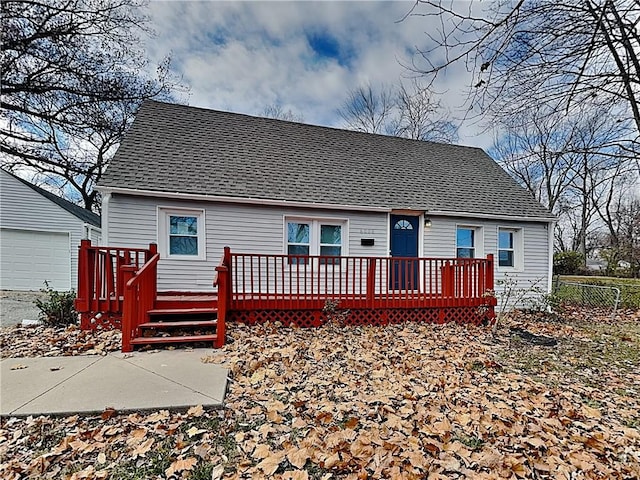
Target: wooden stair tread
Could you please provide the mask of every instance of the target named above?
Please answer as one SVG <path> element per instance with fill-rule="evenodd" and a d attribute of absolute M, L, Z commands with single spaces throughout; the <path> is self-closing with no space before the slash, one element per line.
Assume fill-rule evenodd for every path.
<path fill-rule="evenodd" d="M 213 314 L 218 312 L 217 308 L 211 307 L 194 307 L 192 308 L 160 308 L 152 309 L 147 312 L 150 315 L 177 315 L 184 314 L 182 315 L 197 314 Z"/>
<path fill-rule="evenodd" d="M 140 337 L 131 340 L 131 344 L 136 345 L 154 344 L 190 342 L 212 342 L 217 340 L 218 337 L 215 333 L 210 335 L 196 335 L 184 336 L 162 337 Z"/>
<path fill-rule="evenodd" d="M 152 328 L 175 327 L 217 327 L 217 320 L 186 320 L 184 321 L 157 321 L 144 323 L 139 325 L 139 328 Z"/>

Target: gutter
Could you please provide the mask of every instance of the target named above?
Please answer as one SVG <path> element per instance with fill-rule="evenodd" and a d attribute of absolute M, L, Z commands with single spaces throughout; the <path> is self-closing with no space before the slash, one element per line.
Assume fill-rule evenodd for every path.
<path fill-rule="evenodd" d="M 119 187 L 109 187 L 99 186 L 94 188 L 104 195 L 120 194 L 161 198 L 169 198 L 183 200 L 195 200 L 211 202 L 220 202 L 241 204 L 262 205 L 318 209 L 358 211 L 391 213 L 398 208 L 341 204 L 317 203 L 245 197 L 221 196 L 201 194 L 193 194 L 177 192 L 169 192 Z M 439 210 L 427 210 L 411 208 L 409 210 L 424 211 L 425 216 L 431 215 L 457 217 L 536 222 L 546 222 L 557 221 L 556 217 L 536 217 L 501 215 Z"/>
<path fill-rule="evenodd" d="M 118 194 L 122 194 L 138 196 L 144 196 L 185 200 L 196 200 L 212 202 L 219 202 L 243 204 L 262 205 L 307 208 L 320 209 L 343 210 L 377 212 L 389 212 L 393 209 L 385 207 L 372 207 L 353 205 L 346 205 L 302 202 L 270 199 L 221 196 L 217 196 L 201 194 L 191 194 L 176 192 L 164 192 L 149 190 L 123 188 L 119 187 L 96 187 L 96 189 L 105 195 Z"/>
<path fill-rule="evenodd" d="M 538 222 L 545 222 L 545 223 L 557 221 L 557 217 L 553 216 L 536 217 L 522 216 L 502 215 L 478 213 L 449 211 L 441 210 L 424 211 L 426 215 L 456 217 L 473 218 L 478 218 L 494 220 L 508 220 L 515 221 Z"/>

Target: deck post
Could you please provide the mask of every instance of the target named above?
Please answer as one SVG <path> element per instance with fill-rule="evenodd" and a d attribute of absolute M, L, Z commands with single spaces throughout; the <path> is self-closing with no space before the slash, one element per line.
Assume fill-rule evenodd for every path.
<path fill-rule="evenodd" d="M 77 297 L 75 301 L 75 309 L 80 313 L 86 313 L 89 309 L 89 296 L 90 292 L 89 283 L 89 279 L 91 276 L 89 269 L 88 251 L 91 246 L 91 239 L 82 239 L 80 243 L 78 255 L 77 284 Z M 89 321 L 84 314 L 81 317 L 81 329 L 85 330 L 90 328 Z"/>
<path fill-rule="evenodd" d="M 486 287 L 485 285 L 486 290 L 494 291 L 494 254 L 488 254 L 487 256 Z"/>
<path fill-rule="evenodd" d="M 153 295 L 152 306 L 153 309 L 153 305 L 157 296 L 157 262 L 154 266 L 153 271 L 152 278 L 151 282 Z M 149 251 L 148 258 L 144 261 L 147 262 L 158 253 L 158 249 L 157 244 L 153 242 L 149 244 Z"/>
<path fill-rule="evenodd" d="M 227 266 L 227 276 L 226 289 L 225 291 L 227 295 L 227 308 L 229 308 L 232 302 L 233 297 L 232 294 L 232 260 L 230 248 L 229 246 L 225 246 L 224 249 L 223 265 Z"/>
<path fill-rule="evenodd" d="M 132 336 L 132 327 L 137 308 L 137 300 L 134 294 L 135 290 L 126 287 L 127 283 L 134 277 L 137 268 L 133 265 L 126 265 L 121 267 L 124 287 L 124 297 L 122 317 L 122 353 L 131 352 L 133 348 L 131 344 Z"/>
<path fill-rule="evenodd" d="M 376 262 L 375 258 L 368 259 L 367 278 L 366 290 L 367 300 L 367 304 L 370 308 L 374 308 L 375 292 L 375 284 Z"/>
<path fill-rule="evenodd" d="M 221 348 L 225 342 L 225 326 L 226 316 L 230 299 L 229 292 L 229 285 L 230 281 L 229 274 L 229 268 L 225 265 L 218 265 L 216 269 L 218 277 L 218 313 L 216 333 L 217 337 L 214 346 L 216 348 Z M 228 247 L 225 247 L 225 255 L 226 256 Z"/>
<path fill-rule="evenodd" d="M 442 267 L 442 289 L 444 297 L 453 298 L 455 290 L 455 266 L 448 261 L 446 261 Z"/>

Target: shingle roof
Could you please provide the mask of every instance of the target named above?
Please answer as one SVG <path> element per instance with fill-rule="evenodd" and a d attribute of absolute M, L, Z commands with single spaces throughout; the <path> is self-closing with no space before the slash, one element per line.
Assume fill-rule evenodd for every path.
<path fill-rule="evenodd" d="M 99 184 L 101 186 L 189 194 L 387 208 L 549 218 L 549 212 L 521 187 L 481 149 L 398 138 L 336 129 L 152 101 L 143 104 L 132 126 Z"/>
<path fill-rule="evenodd" d="M 97 227 L 101 227 L 101 217 L 98 215 L 65 199 L 58 196 L 53 193 L 35 185 L 26 180 L 14 175 L 10 172 L 3 170 L 7 173 L 49 200 L 56 204 L 82 221 L 93 225 Z"/>

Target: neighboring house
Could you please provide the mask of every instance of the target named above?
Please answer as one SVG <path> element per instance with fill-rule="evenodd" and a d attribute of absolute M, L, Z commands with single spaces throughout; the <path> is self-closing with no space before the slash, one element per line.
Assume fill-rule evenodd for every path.
<path fill-rule="evenodd" d="M 483 257 L 495 254 L 496 281 L 508 274 L 517 276 L 523 288 L 536 280 L 544 289 L 551 285 L 553 216 L 480 149 L 356 132 L 151 101 L 145 102 L 97 188 L 102 195 L 103 235 L 104 244 L 143 248 L 157 241 L 160 257 L 158 268 L 158 291 L 211 291 L 214 272 L 226 245 L 234 252 L 265 254 L 297 254 L 389 257 Z"/>
<path fill-rule="evenodd" d="M 89 238 L 96 243 L 101 241 L 100 217 L 93 213 L 5 171 L 0 169 L 0 290 L 31 290 L 36 291 L 45 287 L 45 280 L 54 290 L 65 291 L 76 288 L 77 273 L 78 247 L 82 238 Z"/>

